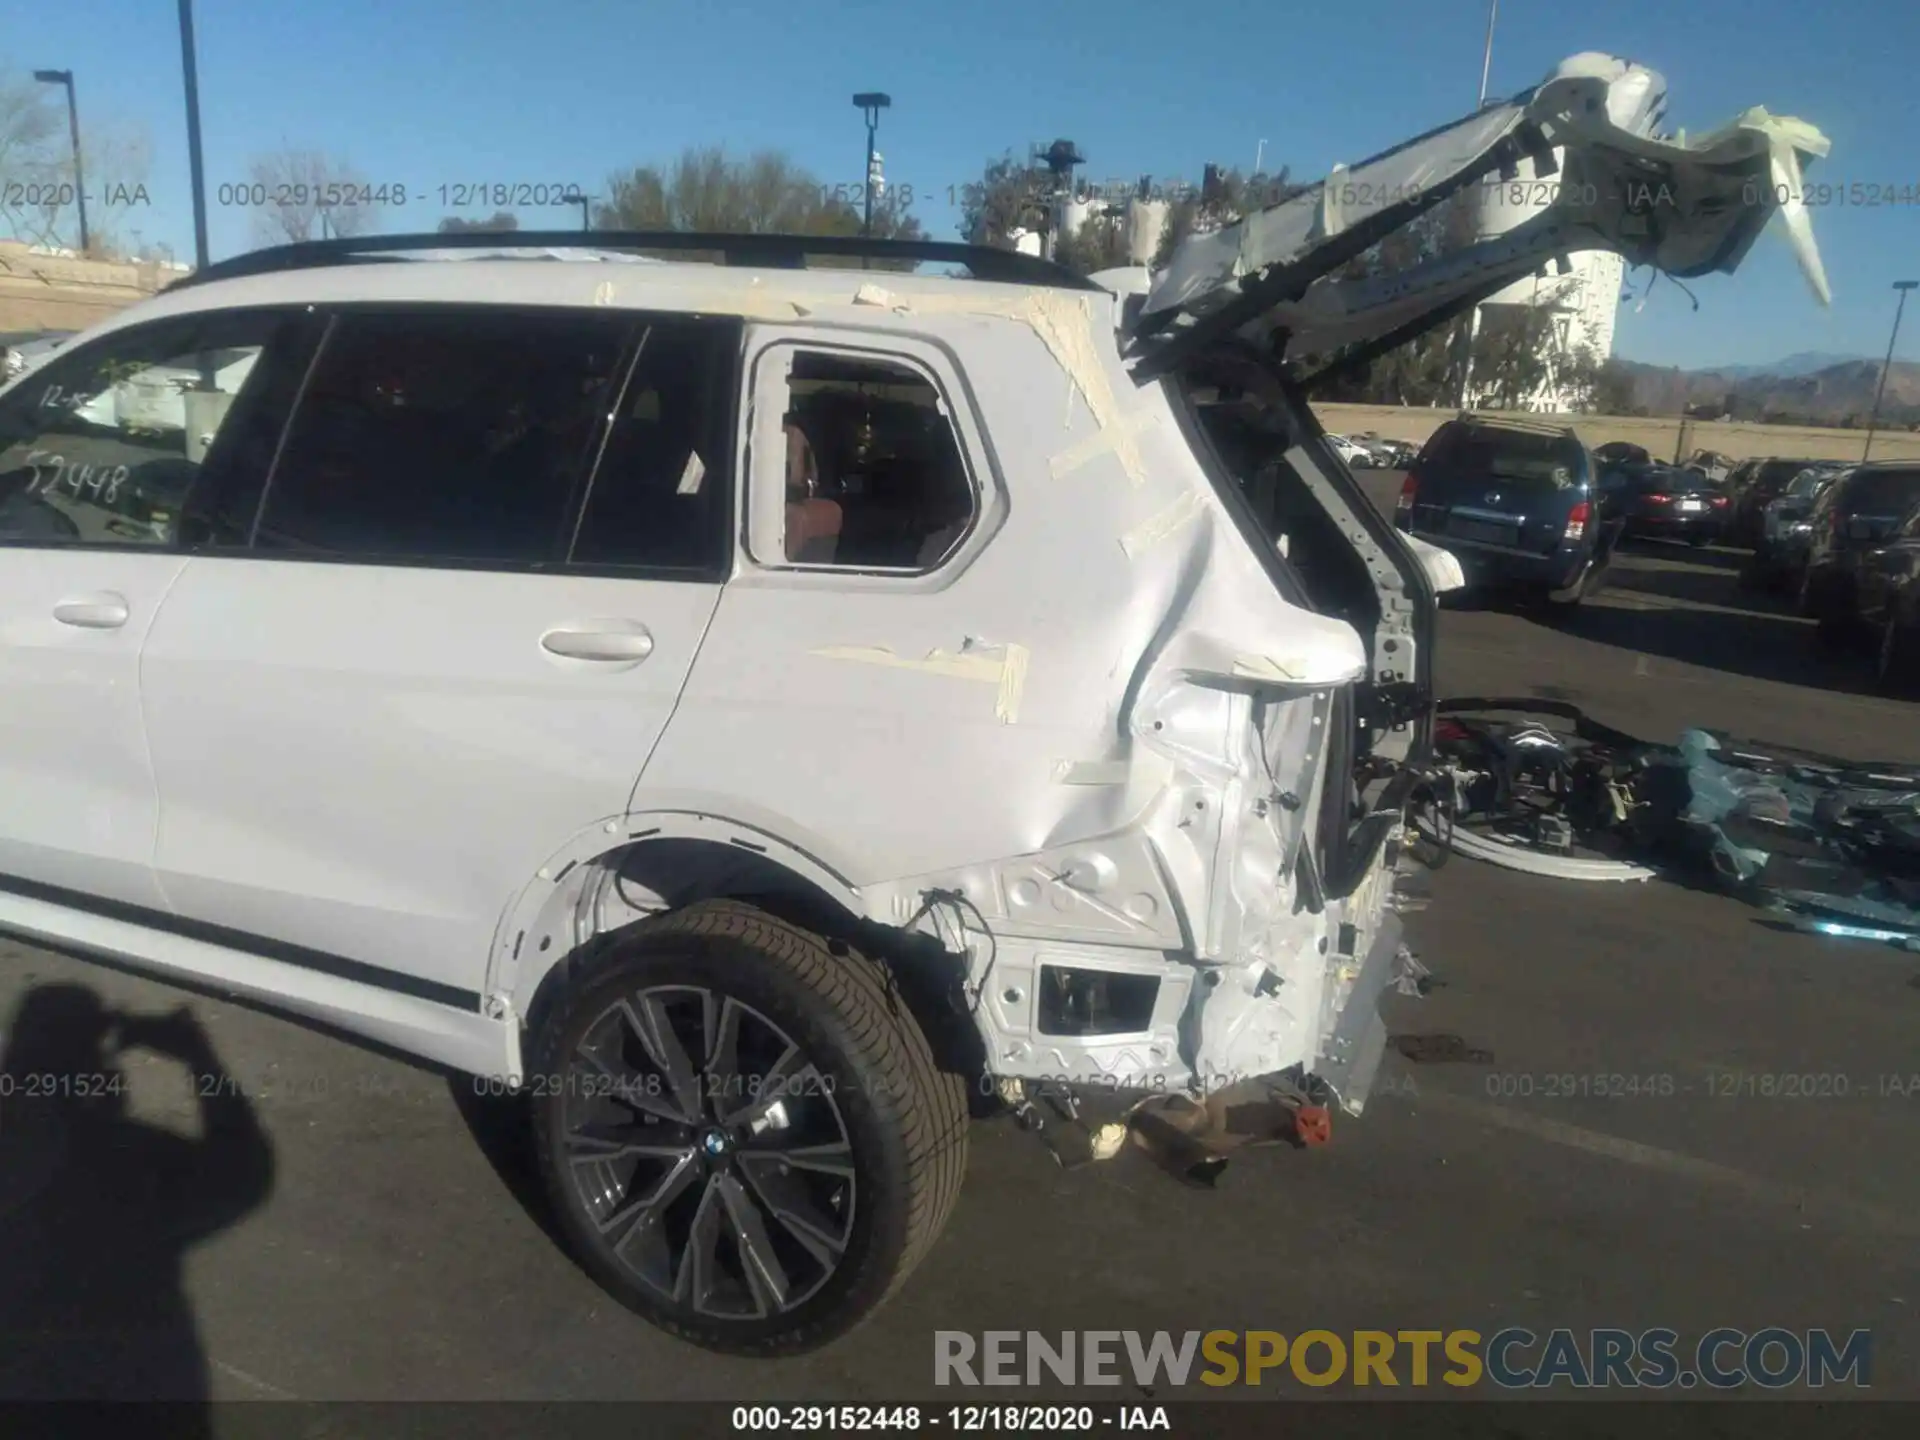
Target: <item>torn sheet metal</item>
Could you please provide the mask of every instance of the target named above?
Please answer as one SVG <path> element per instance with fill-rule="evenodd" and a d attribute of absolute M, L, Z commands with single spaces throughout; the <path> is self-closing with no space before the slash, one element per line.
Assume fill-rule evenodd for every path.
<path fill-rule="evenodd" d="M 1744 742 L 1701 729 L 1690 729 L 1672 746 L 1648 743 L 1591 721 L 1572 706 L 1550 701 L 1478 699 L 1442 702 L 1435 743 L 1451 804 L 1427 807 L 1416 823 L 1423 833 L 1461 854 L 1529 873 L 1586 880 L 1640 879 L 1673 868 L 1704 872 L 1724 890 L 1761 907 L 1792 915 L 1797 927 L 1877 939 L 1920 938 L 1920 767 L 1858 762 Z M 1546 824 L 1562 828 L 1585 853 L 1542 839 Z M 1495 713 L 1548 716 L 1574 724 L 1554 730 L 1532 718 L 1492 719 Z"/>
<path fill-rule="evenodd" d="M 1676 746 L 1656 753 L 1650 767 L 1657 783 L 1646 787 L 1657 837 L 1682 850 L 1683 859 L 1701 856 L 1724 887 L 1762 905 L 1836 924 L 1896 929 L 1920 935 L 1920 770 L 1794 754 L 1736 742 L 1703 730 L 1688 730 Z"/>
<path fill-rule="evenodd" d="M 1564 255 L 1595 248 L 1620 253 L 1628 262 L 1684 278 L 1736 268 L 1775 212 L 1779 213 L 1807 281 L 1824 304 L 1829 292 L 1799 192 L 1804 167 L 1829 153 L 1828 139 L 1807 123 L 1751 108 L 1726 126 L 1685 144 L 1659 135 L 1667 83 L 1656 72 L 1614 57 L 1588 53 L 1564 61 L 1540 86 L 1333 175 L 1297 197 L 1182 243 L 1142 304 L 1141 319 L 1147 331 L 1228 308 L 1249 333 L 1286 332 L 1288 357 L 1323 355 L 1390 335 L 1400 339 Z M 1477 183 L 1524 152 L 1535 157 L 1549 201 L 1535 215 L 1504 233 L 1393 273 L 1353 281 L 1336 278 L 1351 254 L 1350 233 L 1364 224 L 1369 243 L 1415 220 L 1457 188 Z M 1263 304 L 1242 294 L 1242 280 L 1269 273 L 1288 279 Z"/>

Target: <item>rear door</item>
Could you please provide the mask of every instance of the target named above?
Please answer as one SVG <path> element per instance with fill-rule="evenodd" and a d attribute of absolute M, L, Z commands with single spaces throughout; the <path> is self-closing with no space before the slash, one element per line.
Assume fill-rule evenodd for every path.
<path fill-rule="evenodd" d="M 143 660 L 147 725 L 161 802 L 155 871 L 181 916 L 361 963 L 357 975 L 432 998 L 472 1002 L 502 909 L 556 849 L 585 827 L 616 817 L 674 707 L 719 596 L 726 560 L 728 450 L 708 437 L 726 418 L 707 407 L 737 345 L 737 327 L 607 312 L 444 307 L 340 313 L 332 320 L 248 535 L 190 559 L 155 623 Z"/>

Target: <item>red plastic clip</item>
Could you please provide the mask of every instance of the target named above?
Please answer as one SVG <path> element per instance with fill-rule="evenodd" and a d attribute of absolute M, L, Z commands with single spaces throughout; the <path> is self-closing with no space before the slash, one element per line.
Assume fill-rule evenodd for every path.
<path fill-rule="evenodd" d="M 1326 1106 L 1304 1105 L 1295 1110 L 1294 1123 L 1296 1137 L 1303 1146 L 1316 1146 L 1328 1144 L 1331 1138 L 1331 1115 Z"/>

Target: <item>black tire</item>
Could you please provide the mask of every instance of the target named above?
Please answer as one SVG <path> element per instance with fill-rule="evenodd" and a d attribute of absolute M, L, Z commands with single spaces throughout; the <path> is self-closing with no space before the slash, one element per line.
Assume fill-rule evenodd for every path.
<path fill-rule="evenodd" d="M 1712 537 L 1707 534 L 1702 533 L 1689 535 L 1686 542 L 1693 548 L 1705 548 L 1710 542 Z"/>
<path fill-rule="evenodd" d="M 1882 694 L 1892 698 L 1912 699 L 1920 692 L 1920 648 L 1912 631 L 1889 617 L 1883 624 L 1876 661 L 1877 688 Z"/>
<path fill-rule="evenodd" d="M 1541 601 L 1542 610 L 1550 618 L 1556 620 L 1569 619 L 1580 610 L 1586 597 L 1586 587 L 1584 581 L 1581 586 L 1572 596 L 1563 599 L 1555 597 L 1550 591 L 1542 594 Z"/>
<path fill-rule="evenodd" d="M 556 1003 L 533 1042 L 530 1078 L 536 1148 L 543 1182 L 576 1258 L 612 1296 L 669 1333 L 721 1353 L 769 1356 L 812 1351 L 853 1329 L 888 1300 L 928 1251 L 954 1207 L 966 1169 L 968 1115 L 966 1083 L 937 1069 L 927 1040 L 877 962 L 738 901 L 706 901 L 627 927 Z M 690 1034 L 707 1050 L 678 1092 L 671 1082 L 674 1054 L 656 1036 L 663 1025 L 679 1043 L 679 1058 L 691 1062 Z M 743 1257 L 764 1246 L 778 1264 L 749 1273 Z M 692 1261 L 696 1220 L 702 1227 L 704 1264 Z M 607 1075 L 632 1075 L 619 1101 Z M 790 1066 L 756 1059 L 777 1054 L 798 1056 Z M 656 1153 L 635 1158 L 636 1134 Z M 637 1191 L 666 1196 L 658 1205 L 637 1200 Z"/>

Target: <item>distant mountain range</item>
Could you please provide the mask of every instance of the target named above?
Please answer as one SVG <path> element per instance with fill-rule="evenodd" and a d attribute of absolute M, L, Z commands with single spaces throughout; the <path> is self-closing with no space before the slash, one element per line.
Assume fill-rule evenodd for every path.
<path fill-rule="evenodd" d="M 1712 372 L 1738 379 L 1766 376 L 1786 378 L 1798 378 L 1853 361 L 1874 360 L 1882 357 L 1828 352 L 1809 351 L 1796 353 L 1769 364 L 1753 365 L 1728 365 L 1709 367 Z"/>
<path fill-rule="evenodd" d="M 1633 409 L 1649 415 L 1676 415 L 1689 405 L 1727 414 L 1736 419 L 1824 425 L 1864 425 L 1880 379 L 1881 359 L 1804 351 L 1772 363 L 1686 370 L 1621 360 L 1633 384 Z M 1896 361 L 1890 369 L 1880 415 L 1884 424 L 1908 426 L 1920 424 L 1920 362 Z"/>

